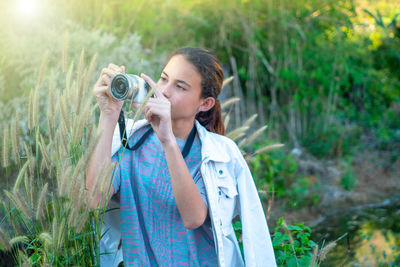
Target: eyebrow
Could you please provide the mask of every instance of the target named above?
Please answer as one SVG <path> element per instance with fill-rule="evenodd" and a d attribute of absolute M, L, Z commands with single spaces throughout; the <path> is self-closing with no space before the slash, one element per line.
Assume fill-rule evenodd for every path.
<path fill-rule="evenodd" d="M 182 83 L 188 86 L 189 87 L 190 87 L 192 86 L 183 80 L 177 80 L 178 83 Z M 161 72 L 168 77 L 169 77 L 167 73 L 164 71 Z"/>

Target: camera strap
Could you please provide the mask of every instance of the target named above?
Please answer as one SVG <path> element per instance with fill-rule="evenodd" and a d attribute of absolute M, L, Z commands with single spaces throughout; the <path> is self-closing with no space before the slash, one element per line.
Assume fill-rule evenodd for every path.
<path fill-rule="evenodd" d="M 134 146 L 132 148 L 129 146 L 127 137 L 126 132 L 126 128 L 124 114 L 123 110 L 121 108 L 121 111 L 118 120 L 121 141 L 123 146 L 129 150 L 134 151 L 138 149 L 145 141 L 152 132 L 154 131 L 152 127 L 150 127 Z M 181 153 L 184 159 L 188 154 L 193 144 L 195 138 L 196 132 L 196 126 L 194 125 L 186 141 L 183 149 Z"/>

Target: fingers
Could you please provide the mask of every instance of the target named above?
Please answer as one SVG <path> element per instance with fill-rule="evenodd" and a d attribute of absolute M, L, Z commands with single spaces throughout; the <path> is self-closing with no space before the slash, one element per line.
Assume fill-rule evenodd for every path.
<path fill-rule="evenodd" d="M 101 86 L 99 86 L 95 87 L 93 91 L 93 95 L 96 96 L 104 95 L 104 94 L 108 96 L 112 99 L 111 92 L 110 94 L 109 86 L 105 85 Z"/>
<path fill-rule="evenodd" d="M 140 103 L 132 102 L 131 106 L 133 107 L 131 108 L 138 109 L 139 109 L 140 105 Z"/>
<path fill-rule="evenodd" d="M 115 76 L 119 73 L 121 73 L 117 70 L 115 70 L 108 68 L 103 68 L 101 74 L 102 75 L 107 75 L 111 78 Z"/>
<path fill-rule="evenodd" d="M 145 116 L 148 121 L 151 121 L 153 116 L 156 116 L 160 118 L 167 119 L 170 117 L 171 110 L 170 107 L 170 103 L 165 101 L 161 101 L 158 99 L 149 99 L 143 111 L 143 112 Z"/>
<path fill-rule="evenodd" d="M 110 69 L 117 72 L 118 73 L 125 73 L 125 66 L 118 66 L 112 63 L 111 62 L 108 66 L 108 69 Z"/>
<path fill-rule="evenodd" d="M 154 92 L 154 96 L 159 99 L 165 99 L 165 97 L 158 88 L 155 88 Z"/>
<path fill-rule="evenodd" d="M 141 74 L 140 76 L 149 84 L 152 89 L 156 84 L 150 77 L 142 73 Z"/>
<path fill-rule="evenodd" d="M 102 85 L 109 86 L 111 84 L 111 80 L 110 76 L 106 74 L 102 74 L 101 77 L 100 84 Z"/>

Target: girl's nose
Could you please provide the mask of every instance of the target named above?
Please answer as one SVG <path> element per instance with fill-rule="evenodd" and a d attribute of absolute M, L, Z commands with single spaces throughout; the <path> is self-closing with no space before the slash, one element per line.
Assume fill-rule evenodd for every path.
<path fill-rule="evenodd" d="M 161 93 L 167 98 L 171 97 L 170 96 L 171 89 L 171 85 L 170 84 L 166 84 L 160 88 Z"/>

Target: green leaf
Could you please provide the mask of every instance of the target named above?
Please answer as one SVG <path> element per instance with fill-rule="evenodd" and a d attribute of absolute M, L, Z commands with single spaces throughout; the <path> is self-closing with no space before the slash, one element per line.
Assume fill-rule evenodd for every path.
<path fill-rule="evenodd" d="M 39 253 L 35 252 L 29 259 L 32 264 L 37 264 L 39 261 L 41 257 L 41 255 Z"/>

